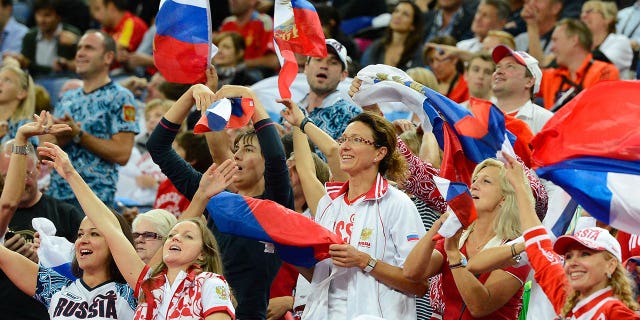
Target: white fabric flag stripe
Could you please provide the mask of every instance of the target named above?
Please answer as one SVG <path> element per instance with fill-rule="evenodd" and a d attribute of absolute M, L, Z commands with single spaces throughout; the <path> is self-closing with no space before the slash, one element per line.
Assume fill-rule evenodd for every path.
<path fill-rule="evenodd" d="M 159 7 L 162 7 L 165 1 L 172 1 L 176 3 L 187 5 L 195 6 L 203 8 L 207 8 L 209 5 L 208 1 L 204 0 L 161 0 Z"/>
<path fill-rule="evenodd" d="M 291 1 L 286 1 L 276 0 L 274 7 L 274 30 L 278 29 L 282 26 L 286 24 L 288 20 L 293 20 L 294 16 Z M 284 64 L 284 58 L 282 57 L 280 49 L 274 36 L 273 41 L 277 57 L 281 66 Z"/>
<path fill-rule="evenodd" d="M 617 228 L 624 225 L 624 229 L 630 229 L 638 233 L 640 232 L 640 198 L 632 190 L 640 184 L 640 176 L 628 174 L 609 172 L 607 176 L 607 186 L 611 192 L 610 211 L 610 219 L 609 224 Z"/>
<path fill-rule="evenodd" d="M 32 227 L 40 234 L 40 247 L 37 252 L 40 264 L 46 267 L 54 268 L 60 273 L 68 277 L 72 277 L 70 267 L 75 252 L 74 245 L 65 238 L 61 237 L 55 236 L 56 231 L 56 227 L 49 219 L 43 218 L 32 218 Z"/>
<path fill-rule="evenodd" d="M 453 236 L 461 227 L 462 229 L 462 224 L 452 210 L 451 207 L 447 206 L 447 211 L 451 212 L 438 231 L 438 233 L 445 238 L 449 238 Z M 436 186 L 441 195 L 445 200 L 448 199 L 449 180 L 436 176 L 433 177 Z"/>

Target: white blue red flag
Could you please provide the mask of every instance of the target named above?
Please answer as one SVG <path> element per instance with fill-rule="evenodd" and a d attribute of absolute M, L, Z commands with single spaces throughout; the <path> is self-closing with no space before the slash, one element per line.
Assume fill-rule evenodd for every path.
<path fill-rule="evenodd" d="M 555 114 L 533 140 L 533 160 L 538 167 L 536 171 L 540 177 L 551 181 L 562 188 L 593 217 L 607 224 L 630 233 L 640 233 L 640 199 L 634 190 L 640 183 L 640 127 L 637 122 L 640 117 L 640 81 L 606 81 L 584 91 Z"/>
<path fill-rule="evenodd" d="M 281 66 L 278 82 L 278 88 L 282 99 L 291 98 L 291 93 L 289 89 L 298 72 L 298 65 L 296 61 L 294 53 L 314 57 L 325 57 L 327 53 L 324 34 L 316 11 L 312 4 L 305 0 L 276 0 L 274 10 L 274 42 Z"/>
<path fill-rule="evenodd" d="M 46 218 L 32 218 L 32 225 L 34 230 L 38 232 L 40 236 L 40 246 L 37 252 L 40 265 L 51 268 L 60 274 L 70 279 L 74 280 L 77 278 L 73 275 L 71 266 L 75 251 L 73 243 L 69 242 L 66 238 L 55 236 L 56 228 L 52 221 Z"/>
<path fill-rule="evenodd" d="M 342 238 L 308 218 L 273 201 L 257 199 L 227 192 L 222 192 L 212 198 L 207 205 L 207 210 L 220 231 L 238 236 L 249 238 L 274 244 L 277 253 L 282 260 L 293 265 L 310 268 L 318 262 L 329 257 L 329 245 L 342 243 Z"/>
<path fill-rule="evenodd" d="M 194 128 L 194 134 L 203 133 L 213 131 L 219 131 L 225 128 L 240 128 L 246 126 L 254 112 L 254 101 L 250 98 L 224 98 L 214 102 L 211 106 L 208 107 Z"/>
<path fill-rule="evenodd" d="M 156 17 L 156 26 L 157 30 L 154 39 L 153 53 L 155 65 L 161 74 L 170 82 L 190 84 L 201 83 L 206 80 L 206 71 L 210 63 L 213 52 L 211 41 L 211 15 L 208 0 L 161 0 L 159 10 Z"/>
<path fill-rule="evenodd" d="M 460 227 L 468 227 L 477 217 L 477 215 L 474 203 L 468 188 L 464 183 L 452 182 L 446 179 L 440 177 L 434 176 L 434 181 L 436 186 L 442 197 L 443 197 L 454 214 L 449 216 L 449 217 L 442 225 L 438 233 L 445 238 L 453 236 Z"/>

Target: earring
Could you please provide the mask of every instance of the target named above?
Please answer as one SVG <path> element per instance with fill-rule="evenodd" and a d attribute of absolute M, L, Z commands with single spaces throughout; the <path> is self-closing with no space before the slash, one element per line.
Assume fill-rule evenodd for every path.
<path fill-rule="evenodd" d="M 612 276 L 613 275 L 609 272 L 607 272 L 605 273 L 608 279 L 611 280 Z"/>

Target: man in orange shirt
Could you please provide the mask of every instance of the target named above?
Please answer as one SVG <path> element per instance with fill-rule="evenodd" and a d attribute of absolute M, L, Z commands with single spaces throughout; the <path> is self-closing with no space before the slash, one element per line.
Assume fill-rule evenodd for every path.
<path fill-rule="evenodd" d="M 140 18 L 127 10 L 127 0 L 89 0 L 91 14 L 101 25 L 104 32 L 112 36 L 116 42 L 117 48 L 117 62 L 111 66 L 111 70 L 121 67 L 120 63 L 124 63 L 128 52 L 135 52 L 142 41 L 144 35 L 148 28 L 147 24 Z"/>
<path fill-rule="evenodd" d="M 592 34 L 582 21 L 574 19 L 563 19 L 557 24 L 552 36 L 552 52 L 555 56 L 559 68 L 549 68 L 544 70 L 542 80 L 540 94 L 544 100 L 544 107 L 549 110 L 556 111 L 578 94 L 582 90 L 590 87 L 600 81 L 607 80 L 619 80 L 619 73 L 616 67 L 612 64 L 594 60 L 591 53 L 592 41 Z"/>

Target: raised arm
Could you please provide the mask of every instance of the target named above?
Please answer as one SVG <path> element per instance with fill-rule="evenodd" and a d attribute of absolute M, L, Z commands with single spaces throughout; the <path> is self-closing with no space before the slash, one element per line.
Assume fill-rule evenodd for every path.
<path fill-rule="evenodd" d="M 54 169 L 68 182 L 81 205 L 86 215 L 94 224 L 106 240 L 112 255 L 120 271 L 130 287 L 135 288 L 138 279 L 145 265 L 136 252 L 135 249 L 123 233 L 117 219 L 110 210 L 94 193 L 71 164 L 67 154 L 57 145 L 50 143 L 45 143 L 44 146 L 39 146 L 38 151 L 41 156 L 47 157 L 52 160 L 43 160 L 43 162 Z"/>
<path fill-rule="evenodd" d="M 53 124 L 53 118 L 48 112 L 42 111 L 41 115 L 34 115 L 34 121 L 19 127 L 12 145 L 19 148 L 25 146 L 28 154 L 10 152 L 11 154 L 3 189 L 0 198 L 0 235 L 4 235 L 13 215 L 17 209 L 24 192 L 28 157 L 33 156 L 34 165 L 37 165 L 37 159 L 34 155 L 35 151 L 29 142 L 29 138 L 47 133 L 54 134 L 70 131 L 71 129 L 67 124 Z"/>
<path fill-rule="evenodd" d="M 477 276 L 464 267 L 450 269 L 456 286 L 460 295 L 472 316 L 477 317 L 481 317 L 489 315 L 502 307 L 517 293 L 528 273 L 529 267 L 526 266 L 519 269 L 506 271 L 501 269 L 492 271 L 484 283 L 480 282 Z M 461 230 L 452 238 L 445 239 L 445 248 L 449 264 L 455 263 L 462 260 L 462 256 L 458 247 L 460 235 L 463 231 Z"/>
<path fill-rule="evenodd" d="M 18 253 L 8 249 L 2 245 L 0 245 L 0 268 L 12 282 L 15 285 L 28 296 L 34 296 L 36 288 L 38 271 L 39 269 L 38 264 L 32 261 Z"/>
<path fill-rule="evenodd" d="M 406 259 L 403 268 L 403 275 L 407 278 L 413 281 L 425 281 L 438 273 L 444 262 L 444 258 L 442 254 L 435 249 L 436 243 L 437 242 L 434 238 L 442 224 L 446 220 L 448 213 L 441 216 L 433 225 L 424 237 L 422 237 L 409 254 Z"/>
<path fill-rule="evenodd" d="M 317 126 L 305 116 L 297 105 L 291 99 L 277 100 L 287 108 L 281 111 L 282 117 L 293 126 L 299 128 L 301 132 L 306 134 L 325 156 L 330 169 L 333 181 L 341 182 L 348 180 L 349 176 L 345 172 L 340 169 L 339 144 L 329 135 Z"/>
<path fill-rule="evenodd" d="M 238 169 L 234 161 L 230 159 L 228 159 L 219 166 L 214 163 L 209 168 L 202 176 L 199 187 L 190 203 L 189 207 L 183 212 L 179 219 L 182 220 L 201 216 L 205 210 L 207 204 L 211 197 L 221 192 L 233 182 L 233 177 Z"/>

